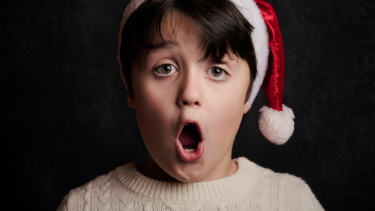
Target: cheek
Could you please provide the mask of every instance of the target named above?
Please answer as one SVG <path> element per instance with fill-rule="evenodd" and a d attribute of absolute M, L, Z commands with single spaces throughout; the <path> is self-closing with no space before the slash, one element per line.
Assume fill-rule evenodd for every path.
<path fill-rule="evenodd" d="M 152 80 L 138 76 L 138 80 L 133 80 L 135 109 L 139 128 L 144 142 L 151 155 L 155 158 L 166 155 L 170 155 L 175 147 L 174 142 L 174 127 L 173 123 L 177 121 L 175 119 L 176 110 L 173 106 L 173 93 L 168 92 L 162 87 L 156 86 Z"/>
<path fill-rule="evenodd" d="M 173 80 L 157 81 L 154 77 L 152 73 L 142 73 L 138 72 L 133 75 L 133 86 L 135 98 L 135 106 L 136 110 L 142 111 L 144 116 L 158 118 L 153 121 L 159 120 L 163 120 L 164 116 L 168 114 L 172 105 L 175 103 L 174 97 L 175 93 L 173 93 Z"/>
<path fill-rule="evenodd" d="M 233 106 L 235 103 L 232 101 L 228 101 L 233 103 L 221 104 L 220 106 L 222 109 L 215 115 L 211 115 L 215 117 L 211 122 L 216 125 L 213 127 L 215 128 L 214 135 L 214 141 L 216 145 L 217 149 L 222 148 L 222 150 L 226 150 L 227 148 L 232 146 L 235 136 L 237 132 L 242 119 L 242 109 L 238 107 Z"/>
<path fill-rule="evenodd" d="M 156 120 L 162 118 L 164 112 L 162 108 L 166 102 L 166 100 L 161 92 L 161 90 L 156 87 L 150 75 L 146 73 L 141 72 L 137 70 L 134 70 L 132 81 L 133 85 L 134 95 L 134 99 L 135 109 L 137 113 L 137 117 L 139 116 L 143 120 L 148 120 L 152 122 Z M 156 117 L 157 119 L 152 119 Z"/>
<path fill-rule="evenodd" d="M 239 128 L 243 115 L 243 108 L 248 84 L 246 80 L 238 81 L 237 79 L 236 83 L 231 83 L 221 92 L 214 95 L 216 96 L 212 98 L 207 102 L 212 104 L 208 107 L 210 107 L 210 118 L 211 116 L 210 123 L 214 129 L 212 132 L 212 137 L 215 144 L 215 149 L 220 151 L 220 149 L 225 151 L 232 146 L 235 136 Z"/>
<path fill-rule="evenodd" d="M 162 107 L 163 100 L 159 99 L 160 100 L 156 100 L 159 98 L 158 93 L 159 92 L 154 91 L 148 87 L 147 86 L 146 84 L 143 86 L 137 83 L 136 82 L 134 89 L 134 97 L 135 109 L 137 114 L 137 118 L 140 124 L 141 123 L 145 123 L 147 122 L 152 123 L 157 120 L 162 118 L 162 112 L 159 107 Z"/>

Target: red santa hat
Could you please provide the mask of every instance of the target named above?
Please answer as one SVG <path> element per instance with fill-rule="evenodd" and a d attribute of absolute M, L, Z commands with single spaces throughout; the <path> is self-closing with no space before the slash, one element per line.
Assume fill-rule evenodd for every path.
<path fill-rule="evenodd" d="M 275 12 L 271 5 L 263 0 L 230 0 L 236 5 L 239 10 L 254 28 L 251 35 L 257 59 L 257 75 L 254 81 L 249 100 L 248 100 L 250 108 L 261 86 L 262 86 L 268 101 L 269 107 L 263 106 L 260 110 L 259 126 L 262 133 L 267 139 L 273 143 L 280 145 L 285 143 L 291 136 L 294 130 L 294 115 L 293 110 L 282 104 L 283 100 L 285 65 L 283 43 L 277 17 Z M 120 27 L 119 42 L 119 50 L 121 45 L 121 36 L 123 27 L 128 17 L 146 0 L 132 0 L 127 7 L 123 15 Z M 118 55 L 118 60 L 120 64 L 120 68 L 122 68 L 120 60 Z"/>

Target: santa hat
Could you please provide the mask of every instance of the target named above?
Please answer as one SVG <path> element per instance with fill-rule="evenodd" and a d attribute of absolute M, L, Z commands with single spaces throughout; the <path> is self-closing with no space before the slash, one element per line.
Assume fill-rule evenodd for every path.
<path fill-rule="evenodd" d="M 256 55 L 257 63 L 257 73 L 248 102 L 250 108 L 262 84 L 263 88 L 268 101 L 269 107 L 263 106 L 260 110 L 261 113 L 259 121 L 259 126 L 262 133 L 267 139 L 273 143 L 280 145 L 285 143 L 291 136 L 294 130 L 294 114 L 291 109 L 282 104 L 283 98 L 285 67 L 283 44 L 278 22 L 276 14 L 271 5 L 263 0 L 230 0 L 236 5 L 239 10 L 254 28 L 251 35 Z M 121 37 L 124 24 L 129 17 L 145 0 L 132 0 L 127 7 L 123 15 L 120 27 L 119 42 L 119 50 L 121 45 Z M 121 62 L 118 54 L 118 60 L 120 64 L 120 68 L 122 68 Z"/>

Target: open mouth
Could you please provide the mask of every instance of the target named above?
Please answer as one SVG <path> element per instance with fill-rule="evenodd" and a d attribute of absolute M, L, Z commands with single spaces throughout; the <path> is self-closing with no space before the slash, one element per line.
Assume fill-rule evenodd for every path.
<path fill-rule="evenodd" d="M 177 151 L 179 156 L 183 161 L 188 162 L 193 162 L 197 161 L 203 156 L 204 150 L 204 138 L 202 137 L 200 128 L 198 124 L 194 122 L 186 122 L 181 131 L 176 141 Z"/>
<path fill-rule="evenodd" d="M 195 152 L 201 139 L 198 131 L 195 125 L 193 124 L 186 124 L 181 132 L 180 137 L 179 135 L 179 140 L 181 143 L 185 151 L 189 153 L 194 152 Z"/>

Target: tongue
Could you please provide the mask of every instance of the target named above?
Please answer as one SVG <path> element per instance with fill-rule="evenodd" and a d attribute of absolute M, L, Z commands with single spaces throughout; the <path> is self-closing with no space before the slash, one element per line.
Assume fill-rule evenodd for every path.
<path fill-rule="evenodd" d="M 183 129 L 179 138 L 179 140 L 184 147 L 189 147 L 196 146 L 200 140 L 200 137 L 198 132 L 195 126 L 193 125 L 186 125 Z"/>

